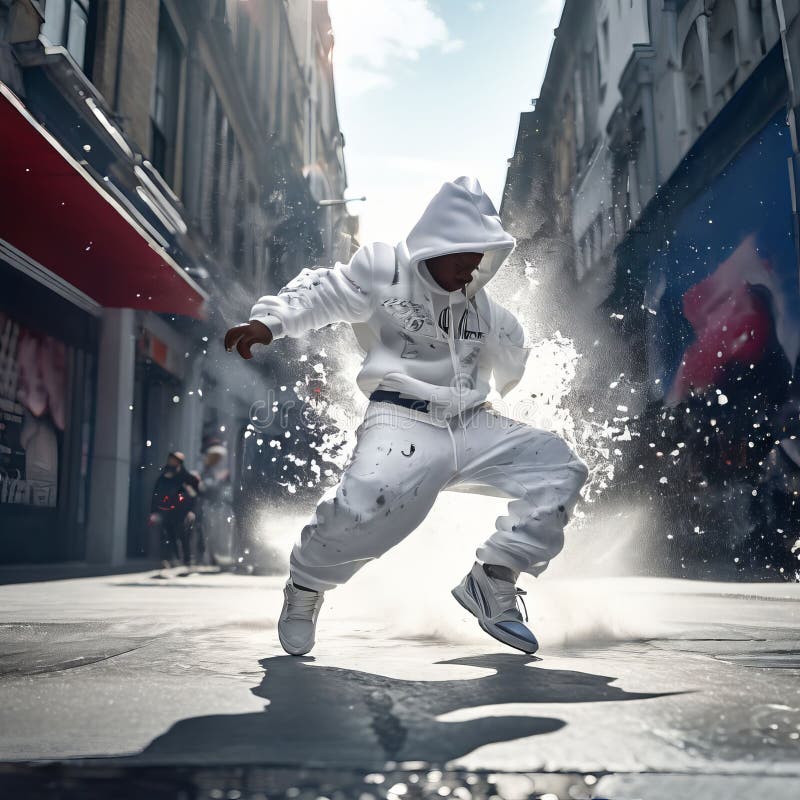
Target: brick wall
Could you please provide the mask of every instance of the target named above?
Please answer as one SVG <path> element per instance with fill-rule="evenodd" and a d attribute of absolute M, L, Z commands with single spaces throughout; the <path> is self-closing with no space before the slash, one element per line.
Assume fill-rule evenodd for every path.
<path fill-rule="evenodd" d="M 119 106 L 119 111 L 123 118 L 123 127 L 145 154 L 150 154 L 150 115 L 152 88 L 156 61 L 158 28 L 159 0 L 127 0 Z M 117 38 L 115 34 L 107 43 L 112 47 L 116 47 Z"/>

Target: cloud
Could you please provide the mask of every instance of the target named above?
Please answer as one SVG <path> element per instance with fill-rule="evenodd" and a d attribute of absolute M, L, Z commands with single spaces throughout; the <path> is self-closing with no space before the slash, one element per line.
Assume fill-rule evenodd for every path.
<path fill-rule="evenodd" d="M 478 0 L 474 1 L 476 2 L 471 2 L 469 5 L 470 10 L 476 13 L 482 12 L 485 8 L 485 2 Z"/>
<path fill-rule="evenodd" d="M 335 39 L 334 52 L 334 67 L 338 92 L 344 95 L 357 95 L 379 86 L 389 85 L 399 62 L 416 62 L 423 51 L 435 48 L 446 54 L 455 52 L 463 48 L 465 42 L 451 37 L 444 19 L 431 8 L 428 0 L 336 0 L 329 0 L 329 6 Z"/>
<path fill-rule="evenodd" d="M 380 71 L 350 66 L 347 69 L 336 69 L 336 78 L 337 92 L 339 87 L 345 84 L 345 90 L 341 94 L 353 96 L 362 94 L 377 87 L 390 85 L 391 81 L 389 75 Z"/>
<path fill-rule="evenodd" d="M 461 175 L 476 176 L 495 204 L 499 204 L 505 179 L 504 160 L 481 153 L 471 158 L 426 157 L 389 154 L 359 154 L 357 167 L 353 171 L 354 183 L 370 199 L 362 210 L 353 203 L 352 213 L 362 212 L 360 237 L 362 242 L 375 240 L 393 242 L 406 235 L 418 218 L 431 198 L 444 181 L 452 180 Z"/>
<path fill-rule="evenodd" d="M 441 48 L 443 53 L 449 53 L 456 52 L 462 49 L 465 44 L 463 40 L 459 39 L 451 39 L 444 43 Z"/>

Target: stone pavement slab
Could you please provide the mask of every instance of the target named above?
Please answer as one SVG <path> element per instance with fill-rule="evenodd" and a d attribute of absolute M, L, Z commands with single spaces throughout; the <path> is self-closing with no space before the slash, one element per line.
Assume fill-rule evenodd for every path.
<path fill-rule="evenodd" d="M 531 584 L 531 610 L 544 647 L 534 659 L 506 649 L 482 634 L 442 587 L 441 596 L 399 600 L 390 581 L 378 598 L 373 583 L 356 581 L 327 597 L 314 656 L 298 659 L 283 655 L 274 636 L 282 579 L 205 574 L 159 581 L 146 574 L 0 586 L 0 762 L 80 761 L 82 767 L 116 769 L 286 767 L 365 771 L 413 763 L 477 775 L 517 773 L 591 777 L 585 796 L 634 797 L 643 785 L 678 794 L 689 779 L 774 787 L 800 779 L 800 587 L 796 584 L 714 584 L 649 579 L 541 580 Z"/>

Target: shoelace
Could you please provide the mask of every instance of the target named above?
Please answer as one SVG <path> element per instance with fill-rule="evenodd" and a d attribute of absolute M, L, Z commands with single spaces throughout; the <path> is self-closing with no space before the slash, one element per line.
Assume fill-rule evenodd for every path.
<path fill-rule="evenodd" d="M 527 591 L 515 586 L 513 592 L 507 591 L 500 591 L 496 593 L 497 599 L 503 603 L 507 602 L 509 606 L 512 604 L 519 610 L 519 604 L 521 604 L 524 614 L 524 621 L 528 623 L 528 614 L 526 605 L 523 596 L 527 595 Z"/>
<path fill-rule="evenodd" d="M 521 604 L 524 611 L 524 616 L 525 622 L 528 622 L 528 614 L 526 605 L 523 596 L 527 594 L 527 591 L 516 587 L 515 592 L 516 598 Z"/>
<path fill-rule="evenodd" d="M 289 596 L 286 619 L 304 620 L 308 619 L 313 615 L 318 599 L 318 595 L 304 592 Z"/>

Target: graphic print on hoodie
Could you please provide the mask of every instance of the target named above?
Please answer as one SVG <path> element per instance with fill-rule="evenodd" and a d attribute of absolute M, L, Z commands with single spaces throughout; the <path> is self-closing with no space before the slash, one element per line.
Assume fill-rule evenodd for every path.
<path fill-rule="evenodd" d="M 503 396 L 521 379 L 527 355 L 522 328 L 514 316 L 491 298 L 484 288 L 514 248 L 514 239 L 503 229 L 496 209 L 475 178 L 461 177 L 442 186 L 404 241 L 395 246 L 380 242 L 362 246 L 348 263 L 329 268 L 305 269 L 276 294 L 259 298 L 249 317 L 268 326 L 276 339 L 285 336 L 295 337 L 337 321 L 351 322 L 357 340 L 365 355 L 356 383 L 367 396 L 377 388 L 401 392 L 403 396 L 428 400 L 439 415 L 453 416 L 485 400 L 493 384 Z M 471 283 L 462 291 L 448 292 L 434 280 L 424 260 L 455 252 L 478 252 L 484 254 Z"/>
<path fill-rule="evenodd" d="M 432 324 L 431 315 L 423 306 L 401 298 L 391 298 L 381 302 L 384 309 L 408 332 L 416 333 L 425 327 L 429 328 L 425 335 L 432 335 L 430 331 Z M 456 339 L 483 339 L 485 334 L 480 328 L 480 316 L 474 299 L 464 308 L 458 318 L 454 335 Z M 438 329 L 445 334 L 449 334 L 450 308 L 446 307 L 438 313 L 437 322 Z M 424 262 L 419 268 L 424 268 Z"/>

